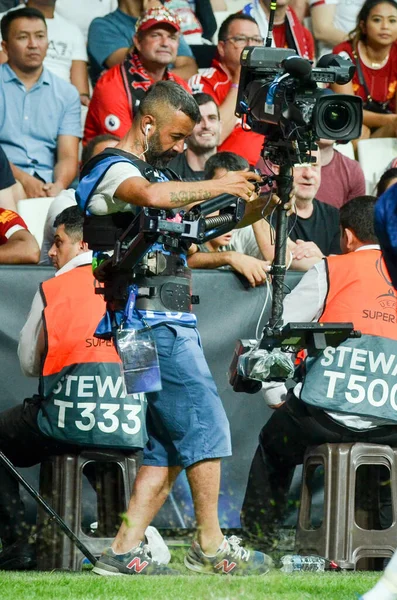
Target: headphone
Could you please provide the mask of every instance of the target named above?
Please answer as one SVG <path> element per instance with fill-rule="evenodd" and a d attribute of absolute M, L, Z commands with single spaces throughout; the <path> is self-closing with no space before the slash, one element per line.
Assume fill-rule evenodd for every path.
<path fill-rule="evenodd" d="M 145 128 L 145 132 L 144 135 L 147 136 L 152 126 L 151 124 L 147 124 Z"/>

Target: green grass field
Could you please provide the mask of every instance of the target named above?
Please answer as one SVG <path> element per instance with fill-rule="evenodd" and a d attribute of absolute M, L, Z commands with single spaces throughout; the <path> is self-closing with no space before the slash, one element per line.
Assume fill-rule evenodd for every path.
<path fill-rule="evenodd" d="M 369 589 L 379 578 L 380 572 L 334 573 L 308 573 L 289 575 L 276 571 L 262 577 L 244 577 L 193 575 L 183 565 L 183 550 L 173 551 L 172 567 L 181 571 L 181 576 L 167 577 L 122 576 L 105 578 L 94 575 L 88 571 L 81 573 L 52 572 L 0 573 L 0 600 L 170 600 L 315 600 L 357 600 L 359 594 Z"/>

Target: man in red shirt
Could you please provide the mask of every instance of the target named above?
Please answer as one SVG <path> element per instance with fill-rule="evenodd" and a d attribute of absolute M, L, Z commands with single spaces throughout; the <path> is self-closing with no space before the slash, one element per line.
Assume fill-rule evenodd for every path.
<path fill-rule="evenodd" d="M 240 56 L 243 48 L 249 45 L 256 46 L 263 45 L 263 40 L 256 22 L 252 17 L 238 13 L 230 15 L 219 28 L 218 57 L 213 60 L 211 68 L 198 75 L 194 75 L 189 81 L 193 93 L 202 92 L 210 94 L 218 105 L 222 123 L 221 142 L 218 151 L 230 151 L 242 156 L 252 165 L 255 165 L 259 158 L 264 139 L 262 135 L 242 129 L 240 119 L 236 118 L 235 114 L 238 86 L 240 75 Z"/>
<path fill-rule="evenodd" d="M 0 264 L 37 264 L 40 256 L 40 249 L 33 235 L 29 232 L 25 223 L 18 214 L 11 210 L 0 208 Z"/>
<path fill-rule="evenodd" d="M 137 108 L 147 89 L 154 83 L 160 80 L 173 80 L 190 91 L 188 84 L 180 77 L 170 72 L 166 66 L 174 62 L 177 54 L 180 32 L 179 19 L 163 7 L 149 9 L 136 23 L 136 33 L 133 39 L 134 45 L 131 49 L 122 63 L 111 68 L 101 77 L 95 86 L 85 124 L 84 144 L 97 135 L 110 133 L 123 137 L 130 128 Z"/>

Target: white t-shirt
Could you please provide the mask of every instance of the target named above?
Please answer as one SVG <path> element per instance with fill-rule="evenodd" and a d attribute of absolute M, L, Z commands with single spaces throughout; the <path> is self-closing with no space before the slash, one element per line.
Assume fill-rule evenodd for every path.
<path fill-rule="evenodd" d="M 73 60 L 88 61 L 86 46 L 83 35 L 76 25 L 65 19 L 55 12 L 53 19 L 46 19 L 49 45 L 45 59 L 44 64 L 50 71 L 66 81 L 70 82 L 70 73 Z M 19 8 L 24 8 L 26 4 L 22 4 L 12 10 L 16 10 Z M 5 13 L 0 15 L 1 19 Z"/>
<path fill-rule="evenodd" d="M 365 0 L 309 0 L 311 9 L 313 6 L 326 5 L 336 5 L 333 25 L 337 29 L 348 33 L 355 28 L 357 16 Z M 332 52 L 332 47 L 323 42 L 318 42 L 318 55 L 320 56 Z"/>
<path fill-rule="evenodd" d="M 245 227 L 238 229 L 234 229 L 232 232 L 232 238 L 230 244 L 235 251 L 242 253 L 261 260 L 265 260 L 258 246 L 255 235 L 253 229 L 251 225 Z"/>
<path fill-rule="evenodd" d="M 85 42 L 87 41 L 89 25 L 94 18 L 102 17 L 117 9 L 117 0 L 57 0 L 55 11 L 57 13 L 78 27 L 83 35 Z"/>
<path fill-rule="evenodd" d="M 133 205 L 123 201 L 114 196 L 115 190 L 127 179 L 134 177 L 143 177 L 139 170 L 132 164 L 124 162 L 119 162 L 110 167 L 96 189 L 88 204 L 88 209 L 92 214 L 99 215 L 105 215 L 117 212 L 128 212 L 133 210 Z"/>

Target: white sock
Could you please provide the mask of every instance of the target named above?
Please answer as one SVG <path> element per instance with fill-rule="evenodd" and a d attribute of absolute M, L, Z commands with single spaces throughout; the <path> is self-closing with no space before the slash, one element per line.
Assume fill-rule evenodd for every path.
<path fill-rule="evenodd" d="M 368 592 L 362 596 L 362 600 L 397 600 L 397 552 L 395 552 L 391 560 L 388 564 L 379 582 Z"/>

